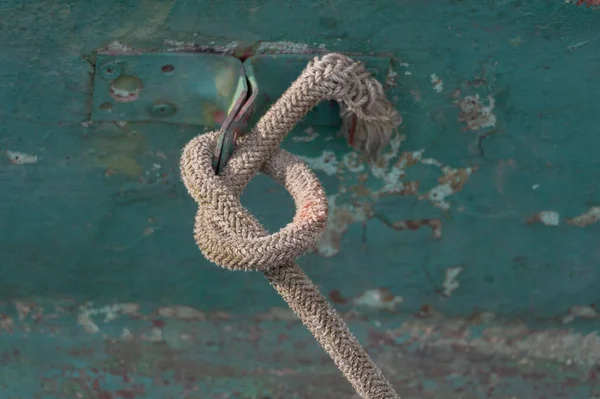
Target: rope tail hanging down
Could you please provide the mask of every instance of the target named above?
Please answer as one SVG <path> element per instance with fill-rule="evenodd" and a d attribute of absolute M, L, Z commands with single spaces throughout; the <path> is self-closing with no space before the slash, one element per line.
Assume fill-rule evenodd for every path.
<path fill-rule="evenodd" d="M 195 223 L 195 239 L 204 256 L 209 260 L 229 270 L 256 270 L 262 272 L 329 355 L 360 396 L 365 399 L 400 399 L 395 391 L 335 310 L 321 294 L 314 284 L 295 263 L 295 259 L 314 247 L 326 228 L 328 212 L 327 197 L 318 179 L 302 161 L 279 147 L 283 139 L 304 116 L 322 100 L 335 100 L 340 104 L 344 121 L 354 117 L 354 134 L 361 149 L 369 153 L 376 153 L 387 144 L 393 131 L 401 122 L 401 116 L 386 98 L 381 84 L 373 78 L 363 65 L 343 55 L 328 54 L 309 63 L 301 75 L 260 120 L 251 132 L 239 140 L 239 144 L 222 173 L 215 175 L 212 166 L 213 151 L 218 139 L 218 132 L 205 133 L 194 138 L 184 148 L 181 160 L 182 178 L 189 193 L 199 205 Z M 241 205 L 239 198 L 249 181 L 260 170 L 285 187 L 294 199 L 297 209 L 293 221 L 276 233 L 269 234 L 257 220 Z"/>

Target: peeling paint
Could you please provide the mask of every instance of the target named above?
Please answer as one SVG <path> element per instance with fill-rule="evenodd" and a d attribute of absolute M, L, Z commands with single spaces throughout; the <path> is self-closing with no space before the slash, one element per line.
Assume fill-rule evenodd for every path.
<path fill-rule="evenodd" d="M 393 295 L 388 289 L 379 288 L 381 289 L 375 289 L 367 290 L 361 295 L 353 299 L 352 303 L 357 306 L 378 309 L 382 309 L 392 311 L 396 309 L 398 305 L 404 301 L 402 297 Z"/>
<path fill-rule="evenodd" d="M 580 215 L 570 219 L 566 220 L 566 223 L 569 224 L 580 227 L 585 227 L 597 223 L 600 219 L 600 207 L 592 207 L 586 212 Z"/>
<path fill-rule="evenodd" d="M 492 96 L 488 96 L 488 105 L 484 105 L 480 99 L 479 94 L 467 96 L 456 102 L 460 109 L 459 117 L 458 118 L 459 122 L 465 122 L 468 130 L 474 131 L 486 128 L 493 128 L 496 124 L 496 117 L 493 112 L 495 107 L 495 101 Z"/>
<path fill-rule="evenodd" d="M 330 151 L 324 151 L 319 157 L 315 158 L 310 158 L 299 156 L 297 157 L 310 165 L 313 169 L 325 172 L 327 175 L 332 176 L 336 174 L 338 167 L 339 163 L 334 153 Z"/>
<path fill-rule="evenodd" d="M 547 226 L 558 226 L 560 223 L 560 216 L 558 212 L 551 210 L 544 210 L 546 211 L 541 211 L 533 215 L 528 219 L 527 218 L 527 223 L 539 223 L 543 224 Z"/>
<path fill-rule="evenodd" d="M 327 51 L 324 44 L 316 44 L 311 45 L 303 43 L 296 43 L 285 41 L 281 41 L 279 42 L 261 42 L 258 44 L 257 51 L 259 53 L 278 53 L 282 54 L 291 53 L 302 53 L 323 52 Z"/>
<path fill-rule="evenodd" d="M 304 135 L 296 135 L 292 136 L 292 141 L 300 143 L 310 142 L 314 140 L 319 136 L 318 133 L 316 133 L 312 127 L 309 127 L 303 130 Z"/>
<path fill-rule="evenodd" d="M 443 294 L 447 297 L 451 296 L 454 291 L 460 287 L 460 284 L 457 279 L 458 275 L 462 272 L 463 268 L 459 266 L 457 267 L 451 267 L 445 270 L 445 278 L 443 284 Z"/>
<path fill-rule="evenodd" d="M 6 150 L 6 155 L 10 163 L 20 165 L 31 164 L 35 164 L 38 160 L 37 156 L 24 153 L 20 152 Z"/>
<path fill-rule="evenodd" d="M 442 223 L 438 218 L 412 219 L 391 222 L 376 212 L 376 201 L 383 197 L 398 196 L 413 196 L 417 199 L 430 202 L 434 206 L 448 211 L 451 207 L 448 197 L 463 189 L 472 173 L 478 170 L 477 166 L 461 168 L 453 168 L 431 158 L 424 158 L 425 149 L 401 152 L 401 146 L 406 137 L 397 133 L 392 138 L 387 150 L 377 159 L 368 161 L 355 152 L 348 152 L 339 160 L 333 152 L 325 151 L 318 157 L 298 156 L 314 170 L 321 171 L 330 176 L 338 176 L 340 183 L 339 193 L 329 197 L 330 215 L 326 232 L 317 247 L 317 252 L 326 257 L 335 256 L 339 251 L 342 238 L 352 223 L 365 223 L 369 220 L 375 218 L 394 230 L 416 230 L 423 226 L 430 226 L 433 237 L 439 239 L 442 235 Z M 420 164 L 440 168 L 441 175 L 438 179 L 438 185 L 430 188 L 423 194 L 418 193 L 421 187 L 420 181 L 404 181 L 407 170 Z"/>
<path fill-rule="evenodd" d="M 205 314 L 191 307 L 178 305 L 179 306 L 164 306 L 157 309 L 157 314 L 162 317 L 173 318 L 184 320 L 205 320 L 206 318 Z"/>
<path fill-rule="evenodd" d="M 431 83 L 433 87 L 434 91 L 438 92 L 436 93 L 441 93 L 444 89 L 443 84 L 443 80 L 438 77 L 434 72 L 430 77 Z"/>
<path fill-rule="evenodd" d="M 597 319 L 599 315 L 595 308 L 590 306 L 575 306 L 570 308 L 567 315 L 563 318 L 562 322 L 565 324 L 571 323 L 577 319 L 587 319 L 585 320 Z"/>

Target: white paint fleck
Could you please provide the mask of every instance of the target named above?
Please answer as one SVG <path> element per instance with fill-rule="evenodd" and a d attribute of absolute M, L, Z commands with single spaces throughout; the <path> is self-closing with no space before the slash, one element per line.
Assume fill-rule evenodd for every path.
<path fill-rule="evenodd" d="M 132 333 L 131 332 L 128 328 L 123 328 L 122 334 L 121 335 L 121 339 L 126 341 L 130 341 L 134 338 Z"/>
<path fill-rule="evenodd" d="M 396 80 L 398 73 L 393 70 L 391 64 L 386 75 L 386 86 L 389 87 L 395 87 L 397 83 L 396 84 Z"/>
<path fill-rule="evenodd" d="M 153 342 L 158 342 L 163 340 L 163 334 L 161 329 L 159 328 L 153 327 L 149 332 L 142 335 L 142 339 L 145 340 Z"/>
<path fill-rule="evenodd" d="M 403 302 L 403 298 L 399 296 L 395 296 L 385 289 L 372 289 L 366 291 L 360 296 L 353 299 L 353 303 L 358 306 L 378 309 L 395 310 L 397 306 Z"/>
<path fill-rule="evenodd" d="M 173 318 L 184 320 L 205 320 L 206 317 L 204 313 L 193 308 L 188 306 L 178 305 L 174 305 L 172 306 L 164 306 L 157 309 L 157 314 L 162 317 Z"/>
<path fill-rule="evenodd" d="M 540 186 L 540 184 L 536 184 L 532 185 L 532 190 L 537 190 Z"/>
<path fill-rule="evenodd" d="M 6 155 L 11 163 L 20 165 L 37 163 L 38 159 L 38 157 L 37 156 L 15 151 L 10 151 L 6 150 Z"/>
<path fill-rule="evenodd" d="M 556 226 L 560 224 L 560 216 L 558 212 L 552 211 L 543 211 L 539 213 L 540 221 L 542 223 L 545 225 L 550 226 Z"/>
<path fill-rule="evenodd" d="M 442 168 L 443 168 L 443 164 L 437 160 L 436 160 L 432 158 L 424 158 L 426 159 L 422 159 L 421 162 L 423 164 L 436 166 Z"/>
<path fill-rule="evenodd" d="M 358 154 L 355 152 L 347 152 L 343 157 L 342 162 L 344 166 L 349 172 L 356 173 L 362 172 L 365 170 L 365 166 L 361 161 Z"/>
<path fill-rule="evenodd" d="M 568 313 L 563 319 L 563 324 L 567 324 L 573 321 L 578 318 L 581 319 L 596 319 L 599 315 L 595 308 L 588 306 L 575 306 L 570 308 Z"/>
<path fill-rule="evenodd" d="M 454 191 L 450 183 L 446 183 L 435 186 L 425 196 L 436 206 L 442 209 L 446 210 L 450 208 L 450 204 L 445 200 L 446 198 L 454 193 Z"/>
<path fill-rule="evenodd" d="M 296 156 L 300 159 L 313 169 L 322 171 L 331 176 L 336 174 L 338 169 L 339 163 L 334 153 L 330 151 L 324 151 L 319 157 L 313 158 L 302 156 Z"/>
<path fill-rule="evenodd" d="M 295 43 L 287 41 L 282 41 L 280 42 L 261 42 L 257 48 L 257 52 L 260 53 L 271 51 L 275 51 L 279 53 L 305 53 L 309 52 L 310 48 L 309 44 L 301 43 Z"/>
<path fill-rule="evenodd" d="M 443 90 L 443 80 L 438 77 L 434 72 L 433 74 L 431 74 L 430 78 L 434 91 L 438 92 L 436 93 L 441 93 Z"/>
<path fill-rule="evenodd" d="M 443 291 L 444 295 L 448 297 L 458 288 L 459 288 L 460 284 L 457 279 L 458 275 L 462 272 L 463 268 L 459 266 L 457 267 L 451 267 L 445 270 L 445 279 L 443 283 Z"/>
<path fill-rule="evenodd" d="M 297 142 L 304 142 L 302 143 L 310 142 L 317 138 L 319 136 L 318 133 L 316 133 L 312 127 L 309 127 L 303 130 L 304 135 L 294 136 L 292 136 L 292 141 Z"/>
<path fill-rule="evenodd" d="M 130 303 L 108 305 L 98 308 L 92 308 L 90 302 L 85 305 L 80 307 L 80 312 L 77 318 L 78 323 L 87 333 L 96 333 L 100 331 L 99 327 L 93 319 L 94 316 L 104 316 L 103 322 L 108 323 L 118 318 L 120 314 L 135 315 L 139 309 L 139 305 Z"/>
<path fill-rule="evenodd" d="M 78 315 L 77 320 L 78 324 L 83 328 L 86 333 L 93 334 L 99 332 L 100 330 L 97 324 L 94 323 L 89 313 L 87 312 L 83 312 Z"/>

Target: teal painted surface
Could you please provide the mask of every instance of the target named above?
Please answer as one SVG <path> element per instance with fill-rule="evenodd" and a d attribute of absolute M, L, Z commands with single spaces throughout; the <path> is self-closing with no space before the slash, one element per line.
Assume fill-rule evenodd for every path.
<path fill-rule="evenodd" d="M 193 244 L 192 226 L 195 207 L 178 178 L 179 149 L 203 127 L 154 123 L 90 123 L 94 52 L 116 41 L 129 48 L 149 50 L 184 50 L 220 46 L 239 56 L 261 49 L 306 50 L 306 46 L 335 51 L 394 55 L 395 86 L 389 91 L 405 121 L 399 132 L 406 137 L 391 163 L 405 159 L 379 176 L 376 169 L 360 171 L 348 161 L 351 150 L 332 128 L 297 129 L 284 145 L 316 167 L 339 212 L 335 226 L 342 232 L 349 208 L 355 219 L 338 238 L 334 230 L 322 252 L 301 258 L 300 265 L 336 303 L 343 298 L 359 298 L 367 291 L 384 287 L 403 300 L 390 322 L 396 326 L 423 312 L 468 320 L 484 311 L 499 315 L 507 326 L 524 319 L 533 326 L 587 332 L 596 328 L 599 223 L 584 224 L 577 218 L 600 204 L 600 137 L 596 121 L 597 108 L 600 12 L 557 1 L 532 2 L 510 1 L 381 1 L 376 3 L 353 1 L 218 1 L 26 2 L 14 0 L 0 2 L 0 152 L 0 299 L 8 306 L 0 330 L 0 346 L 8 352 L 16 338 L 24 348 L 27 342 L 57 342 L 65 348 L 70 344 L 43 330 L 38 338 L 28 337 L 24 327 L 7 327 L 9 318 L 18 321 L 13 300 L 41 303 L 68 300 L 72 308 L 92 300 L 97 308 L 114 303 L 138 303 L 149 309 L 173 304 L 189 306 L 204 313 L 219 312 L 249 318 L 283 303 L 259 274 L 229 273 L 207 263 Z M 264 177 L 258 177 L 244 194 L 244 202 L 271 230 L 286 224 L 293 216 L 291 199 Z M 60 319 L 68 335 L 102 348 L 102 334 L 89 334 L 73 321 Z M 440 199 L 418 198 L 444 183 L 454 187 L 445 210 Z M 4 369 L 32 379 L 41 352 L 31 354 L 24 372 L 3 363 Z M 385 183 L 402 171 L 403 194 L 385 195 Z M 87 367 L 104 349 L 95 350 L 81 360 L 64 360 L 64 367 Z M 467 98 L 480 95 L 480 109 L 474 115 Z M 492 100 L 495 126 L 481 107 L 489 106 Z M 324 150 L 334 153 L 333 161 L 319 162 Z M 362 310 L 370 321 L 379 316 L 376 310 Z M 278 334 L 286 329 L 281 324 L 268 331 Z M 406 222 L 390 229 L 384 222 Z M 360 299 L 343 305 L 360 307 Z M 118 331 L 130 327 L 119 320 Z M 454 285 L 448 273 L 457 272 Z M 355 217 L 367 208 L 367 217 Z M 24 390 L 14 397 L 28 397 Z M 339 170 L 330 171 L 337 160 Z"/>

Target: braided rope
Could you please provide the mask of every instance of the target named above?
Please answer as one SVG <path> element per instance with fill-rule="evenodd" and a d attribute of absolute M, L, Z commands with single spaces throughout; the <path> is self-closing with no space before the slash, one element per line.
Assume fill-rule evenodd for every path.
<path fill-rule="evenodd" d="M 194 137 L 184 148 L 181 163 L 182 179 L 189 193 L 199 205 L 195 223 L 195 239 L 201 251 L 208 260 L 230 270 L 260 270 L 315 337 L 363 399 L 399 399 L 398 395 L 334 309 L 320 293 L 318 289 L 295 263 L 295 259 L 314 247 L 321 237 L 326 227 L 328 212 L 327 197 L 318 179 L 306 165 L 293 155 L 278 146 L 300 119 L 323 99 L 334 100 L 340 103 L 343 117 L 356 116 L 361 130 L 356 132 L 361 140 L 361 148 L 369 153 L 378 152 L 389 140 L 391 133 L 401 122 L 400 116 L 385 96 L 382 86 L 365 69 L 363 65 L 339 54 L 328 54 L 309 63 L 301 75 L 261 119 L 251 133 L 243 138 L 221 175 L 215 175 L 211 166 L 212 154 L 218 138 L 218 131 Z M 297 211 L 292 222 L 274 234 L 269 234 L 262 226 L 241 204 L 239 198 L 247 184 L 259 170 L 268 175 L 285 187 L 294 199 Z"/>

